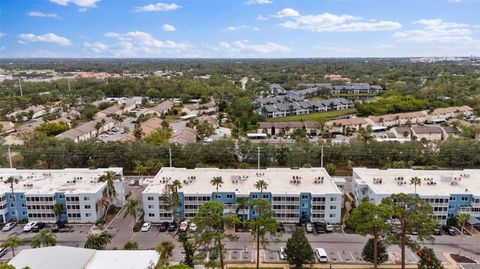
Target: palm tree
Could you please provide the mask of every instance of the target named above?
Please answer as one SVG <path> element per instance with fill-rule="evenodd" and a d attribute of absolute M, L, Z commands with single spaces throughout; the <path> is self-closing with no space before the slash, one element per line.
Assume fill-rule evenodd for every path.
<path fill-rule="evenodd" d="M 124 246 L 123 249 L 126 250 L 137 250 L 138 248 L 138 243 L 136 242 L 127 241 Z"/>
<path fill-rule="evenodd" d="M 218 195 L 219 191 L 219 187 L 221 187 L 224 182 L 223 181 L 222 177 L 220 175 L 219 177 L 215 177 L 209 182 L 213 185 L 216 186 L 216 192 Z"/>
<path fill-rule="evenodd" d="M 85 243 L 84 248 L 100 250 L 104 250 L 109 243 L 111 242 L 112 236 L 111 234 L 105 231 L 98 235 L 96 235 L 92 234 L 87 237 L 87 241 Z"/>
<path fill-rule="evenodd" d="M 241 210 L 242 214 L 241 215 L 241 220 L 243 221 L 247 220 L 245 218 L 245 210 L 248 210 L 249 206 L 249 201 L 247 197 L 239 197 L 237 200 L 237 205 L 236 212 L 237 216 Z"/>
<path fill-rule="evenodd" d="M 54 206 L 52 210 L 54 213 L 56 217 L 57 221 L 61 220 L 63 212 L 64 212 L 64 208 L 63 204 L 57 202 Z"/>
<path fill-rule="evenodd" d="M 470 214 L 462 212 L 457 215 L 457 219 L 459 224 L 461 228 L 461 241 L 463 241 L 464 231 L 465 226 L 467 222 L 468 222 L 470 218 Z M 459 248 L 459 255 L 461 251 L 461 248 Z"/>
<path fill-rule="evenodd" d="M 134 222 L 136 222 L 137 214 L 137 212 L 138 200 L 137 200 L 134 198 L 133 198 L 129 200 L 125 206 L 125 212 L 123 218 L 125 218 L 130 215 L 133 216 Z"/>
<path fill-rule="evenodd" d="M 8 184 L 10 184 L 11 191 L 13 204 L 14 206 L 14 207 L 16 218 L 17 223 L 19 220 L 18 210 L 15 195 L 14 188 L 14 184 L 18 184 L 18 180 L 19 181 L 17 178 L 10 176 L 12 177 L 8 177 L 6 181 L 3 183 Z"/>
<path fill-rule="evenodd" d="M 260 190 L 260 193 L 263 193 L 263 190 L 266 190 L 268 186 L 268 184 L 265 180 L 261 179 L 262 180 L 258 180 L 255 184 L 256 185 L 254 185 L 257 190 Z"/>
<path fill-rule="evenodd" d="M 110 204 L 109 198 L 105 196 L 105 194 L 97 201 L 96 206 L 98 211 L 98 208 L 103 207 L 104 209 L 104 219 L 106 222 L 106 219 L 108 215 L 108 211 Z"/>
<path fill-rule="evenodd" d="M 417 192 L 416 189 L 418 184 L 420 187 L 421 183 L 421 179 L 418 177 L 414 177 L 410 179 L 410 185 L 412 185 L 413 183 L 414 187 L 414 192 L 416 196 Z"/>
<path fill-rule="evenodd" d="M 1 245 L 0 243 L 0 248 L 10 248 L 14 257 L 15 257 L 15 249 L 23 244 L 23 241 L 16 235 L 10 235 Z"/>
<path fill-rule="evenodd" d="M 118 174 L 112 171 L 108 171 L 103 175 L 98 178 L 99 183 L 100 182 L 107 182 L 106 186 L 104 190 L 104 194 L 110 199 L 110 204 L 113 204 L 113 198 L 117 196 L 116 190 L 114 185 L 116 180 L 121 180 L 121 175 Z"/>
<path fill-rule="evenodd" d="M 161 268 L 165 266 L 165 265 L 168 266 L 168 259 L 172 257 L 173 255 L 173 251 L 175 247 L 173 243 L 171 241 L 167 240 L 168 241 L 163 241 L 158 245 L 157 245 L 155 249 L 159 254 L 160 256 L 159 261 L 157 265 L 157 267 Z"/>
<path fill-rule="evenodd" d="M 46 229 L 42 229 L 38 234 L 33 237 L 31 244 L 32 248 L 46 247 L 51 246 L 55 246 L 57 242 L 56 237 L 57 236 L 50 231 L 52 230 Z"/>

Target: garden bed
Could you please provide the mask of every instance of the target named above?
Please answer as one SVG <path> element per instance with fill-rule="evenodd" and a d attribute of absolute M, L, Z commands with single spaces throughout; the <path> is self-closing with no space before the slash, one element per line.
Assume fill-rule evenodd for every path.
<path fill-rule="evenodd" d="M 455 262 L 460 263 L 470 263 L 474 264 L 477 263 L 477 262 L 467 257 L 461 255 L 455 254 L 450 254 L 451 257 Z"/>

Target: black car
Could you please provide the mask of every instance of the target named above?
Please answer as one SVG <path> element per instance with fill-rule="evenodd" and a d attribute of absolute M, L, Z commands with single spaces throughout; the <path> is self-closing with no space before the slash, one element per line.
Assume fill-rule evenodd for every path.
<path fill-rule="evenodd" d="M 326 224 L 322 222 L 315 222 L 317 223 L 313 223 L 314 229 L 316 233 L 326 233 Z"/>
<path fill-rule="evenodd" d="M 0 248 L 0 258 L 4 256 L 7 252 L 7 248 Z"/>
<path fill-rule="evenodd" d="M 284 223 L 279 223 L 279 225 L 277 227 L 277 231 L 278 233 L 282 232 L 285 233 L 286 231 L 286 229 L 284 225 L 282 224 Z"/>
<path fill-rule="evenodd" d="M 177 226 L 176 222 L 173 222 L 169 224 L 168 228 L 168 232 L 175 232 L 177 228 Z"/>
<path fill-rule="evenodd" d="M 167 231 L 169 227 L 169 223 L 168 222 L 164 222 L 160 224 L 159 232 L 160 231 L 161 232 L 165 232 Z"/>
<path fill-rule="evenodd" d="M 54 232 L 58 232 L 63 228 L 65 227 L 65 222 L 61 221 L 57 221 L 52 227 L 52 231 Z"/>
<path fill-rule="evenodd" d="M 443 226 L 443 229 L 446 234 L 453 236 L 457 235 L 457 231 L 452 227 L 454 226 L 450 226 L 446 225 L 447 226 Z"/>
<path fill-rule="evenodd" d="M 32 228 L 31 231 L 34 232 L 38 232 L 44 228 L 45 228 L 45 223 L 41 222 L 37 222 Z"/>

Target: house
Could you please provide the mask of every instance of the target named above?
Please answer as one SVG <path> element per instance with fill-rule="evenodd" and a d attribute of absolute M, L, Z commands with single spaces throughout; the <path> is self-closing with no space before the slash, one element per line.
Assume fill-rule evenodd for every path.
<path fill-rule="evenodd" d="M 144 135 L 144 137 L 147 137 L 156 130 L 162 127 L 161 125 L 163 121 L 163 120 L 157 117 L 153 117 L 144 122 L 140 124 L 140 126 Z"/>
<path fill-rule="evenodd" d="M 372 128 L 375 124 L 371 119 L 367 118 L 350 118 L 348 119 L 341 119 L 333 120 L 326 122 L 325 126 L 333 133 L 340 133 L 344 134 L 357 131 L 361 129 L 365 129 L 370 126 Z"/>
<path fill-rule="evenodd" d="M 195 143 L 197 138 L 197 131 L 194 129 L 187 127 L 173 134 L 169 141 L 169 143 L 175 144 L 184 145 L 191 143 Z"/>
<path fill-rule="evenodd" d="M 399 126 L 392 128 L 390 131 L 395 134 L 396 137 L 398 138 L 411 139 L 412 131 L 410 127 L 404 126 Z"/>
<path fill-rule="evenodd" d="M 219 127 L 218 119 L 211 116 L 204 115 L 199 117 L 196 119 L 200 122 L 207 122 L 215 128 L 215 129 Z"/>
<path fill-rule="evenodd" d="M 297 129 L 305 129 L 307 135 L 312 135 L 314 136 L 320 134 L 319 125 L 317 122 L 308 121 L 304 122 L 297 121 L 299 122 L 260 122 L 257 129 L 257 133 L 265 133 L 271 135 L 289 135 L 293 133 Z"/>
<path fill-rule="evenodd" d="M 30 119 L 30 115 L 31 115 L 31 119 L 34 119 L 42 117 L 43 115 L 47 113 L 46 108 L 42 105 L 36 105 L 34 106 L 30 106 L 25 109 L 21 110 L 15 111 L 6 115 L 5 117 L 14 121 L 21 115 L 23 121 Z"/>
<path fill-rule="evenodd" d="M 119 105 L 113 105 L 101 111 L 97 112 L 94 118 L 97 119 L 101 118 L 105 118 L 111 115 L 116 115 L 121 116 L 123 113 L 123 111 Z"/>
<path fill-rule="evenodd" d="M 195 104 L 187 106 L 183 108 L 182 107 L 182 112 L 187 114 L 188 115 L 194 115 L 198 116 L 203 115 L 208 115 L 215 114 L 218 110 L 216 105 L 215 102 L 208 102 L 210 103 L 200 104 Z"/>
<path fill-rule="evenodd" d="M 255 100 L 257 107 L 256 112 L 261 115 L 267 118 L 272 118 L 283 117 L 293 115 L 302 115 L 314 113 L 323 112 L 334 110 L 344 110 L 353 108 L 353 103 L 345 98 L 333 98 L 314 101 L 310 101 L 306 100 L 301 97 L 288 96 L 284 96 L 281 98 L 276 97 L 274 98 L 264 98 Z"/>
<path fill-rule="evenodd" d="M 152 108 L 148 108 L 143 114 L 144 115 L 156 115 L 158 118 L 159 116 L 168 114 L 173 110 L 174 102 L 170 100 L 166 100 Z"/>
<path fill-rule="evenodd" d="M 287 92 L 281 85 L 277 84 L 270 84 L 268 85 L 269 89 L 269 93 L 272 95 L 282 95 L 286 93 Z"/>
<path fill-rule="evenodd" d="M 441 126 L 442 132 L 443 130 L 443 135 L 444 139 L 446 139 L 450 137 L 458 138 L 460 134 L 460 131 L 454 126 Z"/>
<path fill-rule="evenodd" d="M 0 135 L 7 134 L 15 131 L 15 124 L 11 122 L 7 121 L 0 121 Z"/>
<path fill-rule="evenodd" d="M 83 141 L 97 137 L 100 133 L 108 131 L 114 127 L 116 123 L 113 119 L 107 117 L 105 118 L 97 119 L 83 124 L 75 128 L 66 131 L 56 136 L 56 138 L 61 139 L 68 139 L 72 140 L 77 143 Z"/>
<path fill-rule="evenodd" d="M 410 128 L 412 131 L 412 137 L 416 137 L 418 141 L 419 140 L 425 139 L 429 141 L 436 141 L 443 140 L 444 136 L 444 134 L 442 128 L 438 126 L 415 126 Z"/>

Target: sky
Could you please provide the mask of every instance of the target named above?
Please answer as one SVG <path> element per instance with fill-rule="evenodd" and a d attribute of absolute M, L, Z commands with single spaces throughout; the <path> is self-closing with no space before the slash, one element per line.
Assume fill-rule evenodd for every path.
<path fill-rule="evenodd" d="M 381 57 L 480 56 L 480 0 L 172 0 L 168 1 L 148 0 L 0 0 L 0 58 L 58 57 L 127 58 L 291 58 L 314 57 Z"/>

